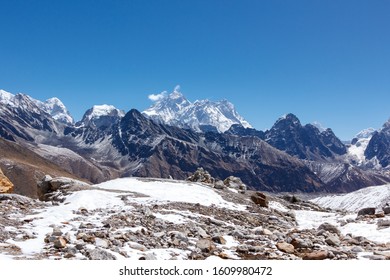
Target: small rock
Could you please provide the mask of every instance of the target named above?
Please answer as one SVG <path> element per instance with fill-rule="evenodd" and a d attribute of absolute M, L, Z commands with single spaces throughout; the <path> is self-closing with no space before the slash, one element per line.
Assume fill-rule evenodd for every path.
<path fill-rule="evenodd" d="M 144 252 L 147 251 L 147 248 L 143 245 L 133 242 L 131 242 L 128 244 L 130 248 L 136 250 Z"/>
<path fill-rule="evenodd" d="M 58 237 L 63 235 L 63 233 L 58 227 L 54 227 L 53 229 L 52 236 L 56 236 Z"/>
<path fill-rule="evenodd" d="M 54 242 L 54 247 L 57 249 L 61 249 L 65 248 L 67 244 L 66 240 L 62 237 L 58 237 Z"/>
<path fill-rule="evenodd" d="M 76 257 L 77 251 L 78 250 L 74 247 L 68 247 L 66 250 L 66 252 L 64 256 L 64 257 L 70 259 L 68 258 L 72 258 Z"/>
<path fill-rule="evenodd" d="M 109 248 L 109 242 L 107 240 L 99 238 L 95 238 L 95 244 L 98 248 L 99 247 L 106 249 Z"/>
<path fill-rule="evenodd" d="M 294 246 L 285 242 L 281 242 L 276 244 L 277 248 L 281 251 L 289 254 L 293 254 L 295 250 Z"/>
<path fill-rule="evenodd" d="M 101 249 L 97 249 L 99 248 L 92 250 L 88 251 L 88 256 L 90 260 L 116 260 L 117 258 L 113 255 Z"/>
<path fill-rule="evenodd" d="M 213 240 L 205 239 L 201 239 L 196 243 L 196 247 L 200 249 L 202 252 L 209 253 L 213 252 L 216 248 L 216 247 L 212 241 Z"/>
<path fill-rule="evenodd" d="M 216 181 L 214 185 L 215 190 L 216 189 L 220 189 L 221 190 L 225 188 L 225 185 L 223 181 L 219 180 L 220 181 Z"/>
<path fill-rule="evenodd" d="M 200 227 L 196 227 L 195 229 L 200 237 L 203 238 L 208 238 L 209 236 L 206 231 L 202 228 Z"/>
<path fill-rule="evenodd" d="M 261 206 L 262 207 L 268 208 L 269 204 L 268 197 L 264 194 L 260 192 L 255 192 L 257 193 L 251 196 L 251 200 L 256 204 Z"/>
<path fill-rule="evenodd" d="M 376 255 L 369 256 L 369 259 L 372 260 L 386 260 L 386 257 L 385 256 L 377 255 Z"/>
<path fill-rule="evenodd" d="M 236 250 L 238 253 L 241 253 L 245 254 L 249 252 L 249 247 L 247 245 L 243 244 L 241 245 L 239 245 Z"/>
<path fill-rule="evenodd" d="M 316 252 L 315 252 L 303 254 L 302 259 L 305 260 L 324 260 L 328 258 L 328 252 L 326 251 L 318 251 Z"/>
<path fill-rule="evenodd" d="M 364 252 L 363 248 L 359 246 L 356 246 L 354 247 L 350 250 L 354 253 L 360 253 Z"/>
<path fill-rule="evenodd" d="M 385 215 L 389 215 L 390 213 L 390 207 L 385 207 L 384 206 L 383 211 Z"/>
<path fill-rule="evenodd" d="M 220 236 L 216 236 L 212 238 L 212 241 L 218 244 L 225 245 L 227 244 L 227 242 L 224 237 Z"/>
<path fill-rule="evenodd" d="M 377 224 L 378 226 L 378 227 L 382 228 L 386 228 L 390 227 L 390 220 L 380 220 L 380 222 L 379 220 Z"/>
<path fill-rule="evenodd" d="M 357 212 L 359 213 L 356 215 L 360 216 L 371 215 L 375 215 L 376 210 L 377 209 L 372 207 L 370 208 L 364 208 Z"/>
<path fill-rule="evenodd" d="M 268 236 L 272 236 L 273 234 L 270 230 L 266 229 L 263 229 L 263 230 L 262 234 Z"/>
<path fill-rule="evenodd" d="M 335 235 L 331 234 L 330 235 L 325 241 L 329 246 L 333 246 L 335 247 L 340 246 L 341 242 L 339 238 Z"/>
<path fill-rule="evenodd" d="M 311 240 L 308 240 L 306 241 L 302 239 L 296 238 L 291 241 L 291 243 L 294 247 L 296 249 L 301 249 L 312 248 L 313 246 L 313 244 Z"/>
<path fill-rule="evenodd" d="M 322 230 L 332 233 L 337 234 L 339 237 L 341 234 L 338 228 L 335 226 L 328 223 L 323 223 L 325 224 L 320 225 L 318 229 L 318 230 Z"/>

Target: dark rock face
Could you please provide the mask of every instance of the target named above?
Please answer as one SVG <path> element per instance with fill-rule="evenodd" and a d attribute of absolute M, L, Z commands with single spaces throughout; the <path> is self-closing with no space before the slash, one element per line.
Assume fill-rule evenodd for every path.
<path fill-rule="evenodd" d="M 375 156 L 383 168 L 390 165 L 390 120 L 383 127 L 383 129 L 374 133 L 365 151 L 365 155 L 368 160 L 372 160 Z"/>
<path fill-rule="evenodd" d="M 292 114 L 287 114 L 284 118 L 280 118 L 270 130 L 265 132 L 265 141 L 278 149 L 286 152 L 301 159 L 314 160 L 318 160 L 330 158 L 333 158 L 338 155 L 344 155 L 347 151 L 345 145 L 335 136 L 331 129 L 320 132 L 318 128 L 313 125 L 309 124 L 302 126 L 298 118 Z"/>

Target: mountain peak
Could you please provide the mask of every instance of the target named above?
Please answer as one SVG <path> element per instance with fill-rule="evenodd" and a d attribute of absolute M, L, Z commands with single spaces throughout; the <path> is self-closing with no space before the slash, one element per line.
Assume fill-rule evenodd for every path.
<path fill-rule="evenodd" d="M 300 120 L 299 121 L 298 117 L 291 113 L 287 113 L 289 114 L 286 114 L 281 117 L 276 121 L 275 125 L 277 125 L 281 123 L 287 123 L 295 125 L 301 125 Z"/>
<path fill-rule="evenodd" d="M 78 126 L 90 126 L 90 125 L 99 127 L 100 126 L 108 126 L 121 118 L 125 115 L 123 111 L 118 109 L 112 105 L 102 104 L 104 105 L 94 105 L 91 109 L 87 110 L 82 119 L 78 124 Z"/>
<path fill-rule="evenodd" d="M 153 95 L 148 98 L 156 102 L 151 107 L 143 112 L 144 115 L 158 122 L 180 127 L 191 128 L 196 131 L 202 131 L 206 126 L 208 130 L 212 127 L 216 129 L 219 132 L 225 132 L 234 124 L 239 124 L 246 128 L 251 128 L 252 126 L 241 116 L 236 111 L 233 104 L 226 100 L 214 102 L 207 99 L 203 100 L 198 100 L 193 103 L 187 100 L 185 96 L 181 92 L 179 86 L 176 86 L 173 92 L 168 95 L 165 94 Z"/>

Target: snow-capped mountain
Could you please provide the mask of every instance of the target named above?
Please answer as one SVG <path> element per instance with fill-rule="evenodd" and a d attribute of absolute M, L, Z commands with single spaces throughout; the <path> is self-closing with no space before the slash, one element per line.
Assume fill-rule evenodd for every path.
<path fill-rule="evenodd" d="M 235 109 L 234 105 L 226 100 L 215 102 L 208 100 L 204 100 L 196 101 L 193 103 L 186 99 L 182 93 L 180 92 L 177 86 L 172 93 L 163 95 L 148 109 L 142 112 L 144 115 L 158 122 L 186 128 L 190 128 L 196 131 L 217 131 L 222 133 L 228 130 L 233 124 L 239 124 L 246 128 L 250 128 L 252 127 Z"/>
<path fill-rule="evenodd" d="M 103 105 L 96 105 L 86 111 L 81 121 L 76 124 L 77 127 L 82 126 L 94 126 L 96 127 L 109 126 L 118 121 L 125 115 L 125 112 L 114 107 L 115 106 L 105 104 Z"/>
<path fill-rule="evenodd" d="M 44 102 L 35 99 L 27 95 L 19 93 L 15 95 L 11 93 L 7 92 L 3 90 L 0 90 L 0 103 L 7 106 L 16 107 L 22 107 L 26 109 L 33 109 L 35 113 L 38 113 L 37 108 L 49 114 L 56 120 L 62 123 L 69 125 L 73 124 L 73 119 L 69 112 L 65 106 L 62 101 L 55 97 L 49 99 Z M 32 107 L 31 104 L 36 105 Z"/>
<path fill-rule="evenodd" d="M 352 163 L 356 164 L 360 166 L 366 163 L 365 151 L 373 135 L 376 131 L 374 128 L 369 128 L 363 130 L 356 135 L 351 142 L 351 144 L 348 148 L 348 157 Z"/>

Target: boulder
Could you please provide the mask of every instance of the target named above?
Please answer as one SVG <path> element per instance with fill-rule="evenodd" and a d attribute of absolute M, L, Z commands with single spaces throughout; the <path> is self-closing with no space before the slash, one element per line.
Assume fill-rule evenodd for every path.
<path fill-rule="evenodd" d="M 341 242 L 338 236 L 334 235 L 335 234 L 330 234 L 328 238 L 324 241 L 330 246 L 331 246 L 335 247 L 340 246 Z"/>
<path fill-rule="evenodd" d="M 260 207 L 264 207 L 268 208 L 269 204 L 268 197 L 264 194 L 260 192 L 256 192 L 255 194 L 251 195 L 251 200 L 256 204 L 262 206 Z"/>
<path fill-rule="evenodd" d="M 212 240 L 208 239 L 201 239 L 196 243 L 196 247 L 201 250 L 201 251 L 205 253 L 209 253 L 213 252 L 216 248 Z"/>
<path fill-rule="evenodd" d="M 219 180 L 215 182 L 214 187 L 216 189 L 224 189 L 226 187 L 223 181 L 221 180 Z"/>
<path fill-rule="evenodd" d="M 329 254 L 328 253 L 327 251 L 315 251 L 317 252 L 307 253 L 303 254 L 302 257 L 303 260 L 323 260 L 327 259 Z"/>
<path fill-rule="evenodd" d="M 360 216 L 371 215 L 375 215 L 376 209 L 377 208 L 372 208 L 372 207 L 370 208 L 364 208 L 360 210 L 359 210 L 357 215 Z"/>
<path fill-rule="evenodd" d="M 384 206 L 383 211 L 385 215 L 389 215 L 390 213 L 390 207 L 385 207 Z"/>
<path fill-rule="evenodd" d="M 214 184 L 215 180 L 210 174 L 201 167 L 194 172 L 194 174 L 187 178 L 187 181 L 204 183 L 209 184 Z"/>
<path fill-rule="evenodd" d="M 341 235 L 341 234 L 338 228 L 335 226 L 328 223 L 323 223 L 325 224 L 320 225 L 318 229 L 319 230 L 323 230 L 327 232 L 333 233 L 339 236 Z"/>
<path fill-rule="evenodd" d="M 379 228 L 386 228 L 390 227 L 390 220 L 381 220 L 377 222 L 378 229 Z"/>
<path fill-rule="evenodd" d="M 58 237 L 54 242 L 54 247 L 57 249 L 61 249 L 66 248 L 67 243 L 65 239 L 62 237 Z"/>
<path fill-rule="evenodd" d="M 89 250 L 87 254 L 88 254 L 88 258 L 91 260 L 116 260 L 117 258 L 113 255 L 101 249 L 96 249 L 92 250 Z"/>
<path fill-rule="evenodd" d="M 279 242 L 281 243 L 277 243 L 276 246 L 280 251 L 290 254 L 293 254 L 295 250 L 294 246 L 285 242 Z"/>
<path fill-rule="evenodd" d="M 12 193 L 14 188 L 14 186 L 12 182 L 5 176 L 1 169 L 0 170 L 0 193 Z"/>
<path fill-rule="evenodd" d="M 240 178 L 232 176 L 230 176 L 224 180 L 224 185 L 227 187 L 231 188 L 245 191 L 246 189 L 247 191 L 247 186 L 244 184 Z"/>

